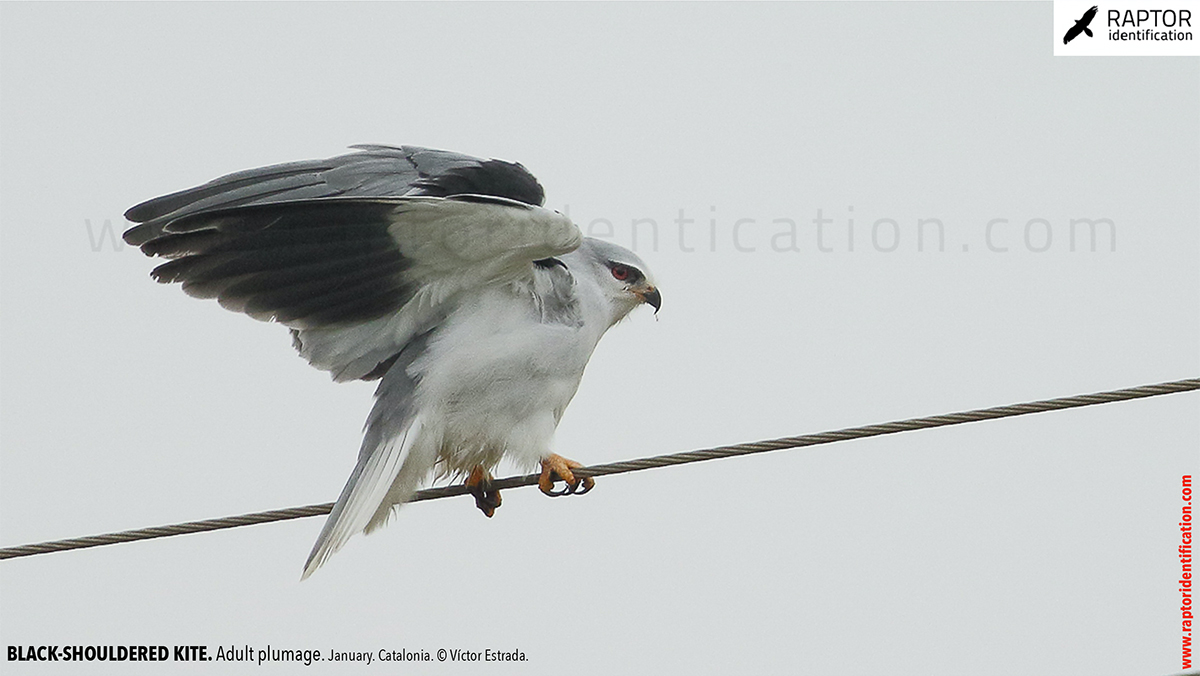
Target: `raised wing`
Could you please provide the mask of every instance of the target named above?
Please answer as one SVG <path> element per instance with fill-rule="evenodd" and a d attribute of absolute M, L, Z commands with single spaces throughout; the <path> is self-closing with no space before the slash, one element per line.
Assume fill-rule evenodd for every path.
<path fill-rule="evenodd" d="M 332 372 L 336 381 L 377 377 L 408 341 L 437 322 L 446 311 L 445 304 L 477 287 L 532 276 L 533 262 L 575 250 L 583 239 L 577 227 L 558 212 L 501 197 L 461 194 L 446 197 L 329 198 L 262 204 L 198 212 L 168 221 L 141 246 L 145 253 L 170 259 L 151 273 L 161 283 L 179 282 L 190 296 L 216 298 L 222 306 L 267 321 L 277 321 L 293 329 L 296 347 L 313 366 Z"/>
<path fill-rule="evenodd" d="M 462 194 L 479 194 L 500 197 L 537 206 L 544 202 L 544 192 L 536 179 L 520 164 L 413 146 L 358 145 L 355 152 L 327 159 L 292 162 L 238 172 L 221 177 L 197 187 L 159 197 L 129 208 L 124 217 L 138 225 L 125 233 L 126 242 L 139 246 L 162 234 L 167 223 L 191 214 L 229 207 L 331 197 L 372 197 L 418 195 L 443 197 Z"/>

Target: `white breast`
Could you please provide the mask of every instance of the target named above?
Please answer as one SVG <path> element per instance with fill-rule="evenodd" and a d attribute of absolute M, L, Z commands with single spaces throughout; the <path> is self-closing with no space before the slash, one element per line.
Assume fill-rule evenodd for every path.
<path fill-rule="evenodd" d="M 550 441 L 561 415 L 578 388 L 585 367 L 602 333 L 588 327 L 539 322 L 537 305 L 533 297 L 514 286 L 496 287 L 455 309 L 429 345 L 426 354 L 411 367 L 420 382 L 417 398 L 422 420 L 432 422 L 423 430 L 423 444 L 433 444 L 439 457 L 441 474 L 467 473 L 478 464 L 492 469 L 504 455 L 524 466 L 531 466 L 550 454 Z"/>

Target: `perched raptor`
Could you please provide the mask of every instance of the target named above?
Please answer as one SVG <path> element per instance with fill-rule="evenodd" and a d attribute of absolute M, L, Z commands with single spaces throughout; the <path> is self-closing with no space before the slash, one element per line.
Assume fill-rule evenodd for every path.
<path fill-rule="evenodd" d="M 543 207 L 544 193 L 536 179 L 520 164 L 416 147 L 370 145 L 331 159 L 289 163 L 234 173 L 190 189 L 152 199 L 129 209 L 124 216 L 135 224 L 123 237 L 149 255 L 168 259 L 151 273 L 159 283 L 179 282 L 190 296 L 216 298 L 223 307 L 290 327 L 295 348 L 311 365 L 331 373 L 335 381 L 379 380 L 357 463 L 305 563 L 306 578 L 357 531 L 372 532 L 431 475 L 464 477 L 482 511 L 490 517 L 501 501 L 490 474 L 504 456 L 527 467 L 541 463 L 540 489 L 550 495 L 587 492 L 594 482 L 571 473 L 579 464 L 549 452 L 552 434 L 579 384 L 587 362 L 603 333 L 643 302 L 659 309 L 662 299 L 644 263 L 630 250 L 582 235 L 568 217 Z"/>

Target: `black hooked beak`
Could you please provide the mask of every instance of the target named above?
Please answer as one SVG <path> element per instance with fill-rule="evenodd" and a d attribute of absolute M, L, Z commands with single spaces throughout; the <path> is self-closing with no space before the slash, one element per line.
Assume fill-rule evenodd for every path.
<path fill-rule="evenodd" d="M 645 303 L 650 305 L 654 308 L 656 315 L 661 307 L 662 300 L 660 292 L 654 287 L 648 287 L 647 290 L 638 294 Z"/>

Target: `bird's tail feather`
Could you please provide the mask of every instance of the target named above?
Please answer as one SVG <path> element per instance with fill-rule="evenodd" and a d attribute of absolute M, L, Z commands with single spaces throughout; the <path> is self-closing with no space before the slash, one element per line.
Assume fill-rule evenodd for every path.
<path fill-rule="evenodd" d="M 375 440 L 369 436 L 363 443 L 374 443 L 374 448 L 369 452 L 360 453 L 360 458 L 330 514 L 306 562 L 301 579 L 306 579 L 334 553 L 338 551 L 354 533 L 361 530 L 368 533 L 384 524 L 393 502 L 404 502 L 411 496 L 432 465 L 426 458 L 414 456 L 413 449 L 422 428 L 419 416 L 397 434 Z"/>

